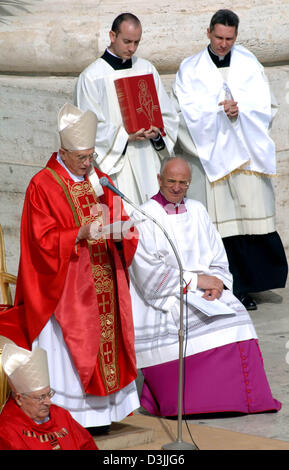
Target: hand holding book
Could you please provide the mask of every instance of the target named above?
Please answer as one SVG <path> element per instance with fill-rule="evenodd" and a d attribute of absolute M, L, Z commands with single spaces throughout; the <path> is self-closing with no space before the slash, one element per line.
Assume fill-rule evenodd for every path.
<path fill-rule="evenodd" d="M 152 139 L 156 139 L 159 135 L 160 134 L 160 130 L 156 127 L 155 126 L 151 126 L 148 130 L 146 130 L 143 128 L 134 133 L 130 134 L 129 135 L 128 141 L 137 141 L 144 140 L 148 139 L 148 140 Z"/>
<path fill-rule="evenodd" d="M 156 131 L 165 136 L 163 120 L 153 75 L 148 73 L 147 75 L 142 75 L 127 77 L 115 80 L 115 87 L 118 98 L 124 126 L 128 134 L 133 137 L 129 140 L 136 140 L 153 139 L 157 137 Z"/>

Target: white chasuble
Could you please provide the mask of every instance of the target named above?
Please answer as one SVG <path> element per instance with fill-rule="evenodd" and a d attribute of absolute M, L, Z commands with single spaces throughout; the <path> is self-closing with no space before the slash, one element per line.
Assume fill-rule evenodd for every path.
<path fill-rule="evenodd" d="M 182 149 L 183 155 L 192 165 L 192 181 L 187 193 L 188 197 L 199 200 L 205 205 L 212 220 L 222 237 L 240 235 L 265 234 L 275 231 L 275 200 L 272 179 L 267 175 L 251 171 L 245 166 L 241 166 L 224 178 L 214 182 L 210 182 L 196 145 L 195 138 L 189 130 L 181 108 L 177 94 L 176 85 L 172 91 L 172 100 L 180 118 L 178 141 Z M 231 67 L 217 68 L 211 60 L 211 66 L 223 85 L 233 76 L 230 72 Z M 271 123 L 277 111 L 277 102 L 271 93 Z M 233 132 L 240 121 L 238 120 L 230 123 Z M 192 72 L 188 67 L 186 74 L 182 72 L 183 76 Z M 228 154 L 224 150 L 223 154 L 229 160 Z M 202 87 L 198 87 L 199 93 L 202 94 Z M 226 91 L 222 89 L 223 99 Z M 224 113 L 222 109 L 218 109 L 219 113 Z M 266 84 L 266 77 L 262 76 Z"/>
<path fill-rule="evenodd" d="M 205 311 L 203 302 L 202 309 L 195 308 L 193 298 L 189 297 L 187 303 L 184 295 L 185 309 L 184 307 L 185 351 L 186 356 L 226 344 L 256 337 L 255 329 L 247 312 L 243 306 L 231 293 L 232 279 L 228 269 L 228 262 L 221 239 L 202 204 L 186 198 L 185 203 L 187 212 L 169 216 L 158 202 L 151 200 L 142 206 L 143 210 L 154 217 L 168 233 L 177 250 L 182 263 L 184 280 L 193 295 L 201 296 L 203 292 L 197 288 L 197 274 L 213 275 L 221 279 L 227 288 L 223 292 L 214 315 L 211 308 Z M 140 234 L 137 250 L 129 270 L 131 282 L 130 286 L 135 330 L 135 344 L 138 367 L 146 367 L 177 359 L 179 353 L 178 338 L 180 297 L 180 275 L 175 255 L 169 243 L 158 226 L 148 219 L 137 226 Z M 135 211 L 132 216 L 136 219 L 144 217 Z M 227 314 L 227 307 L 235 313 Z M 222 302 L 225 306 L 222 312 Z"/>
<path fill-rule="evenodd" d="M 269 87 L 262 66 L 248 50 L 241 46 L 234 46 L 231 51 L 231 60 L 227 83 L 223 79 L 219 70 L 212 61 L 206 48 L 195 56 L 189 57 L 182 62 L 175 81 L 174 91 L 179 103 L 186 124 L 196 146 L 197 151 L 207 176 L 210 182 L 217 181 L 237 169 L 242 169 L 262 174 L 271 175 L 276 174 L 275 146 L 268 133 L 271 120 L 271 99 Z M 233 124 L 219 104 L 229 93 L 238 104 L 239 112 L 238 118 Z"/>
<path fill-rule="evenodd" d="M 132 69 L 114 70 L 104 59 L 98 59 L 80 74 L 75 91 L 75 104 L 83 110 L 91 109 L 97 116 L 98 122 L 95 146 L 95 150 L 98 155 L 96 162 L 100 170 L 109 175 L 116 187 L 135 203 L 140 204 L 146 201 L 158 191 L 157 174 L 160 168 L 161 152 L 156 152 L 149 140 L 129 142 L 127 145 L 128 135 L 124 127 L 114 83 L 116 79 L 145 74 L 153 74 L 163 117 L 166 149 L 164 155 L 171 155 L 177 137 L 178 123 L 178 116 L 162 84 L 158 73 L 153 65 L 149 61 L 136 57 L 132 57 Z M 130 208 L 126 207 L 130 213 Z"/>

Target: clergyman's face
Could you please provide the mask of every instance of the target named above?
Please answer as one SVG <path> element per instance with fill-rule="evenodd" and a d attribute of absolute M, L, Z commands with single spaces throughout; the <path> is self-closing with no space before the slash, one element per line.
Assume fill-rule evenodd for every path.
<path fill-rule="evenodd" d="M 221 57 L 225 56 L 229 52 L 233 46 L 236 40 L 237 36 L 236 28 L 233 26 L 227 26 L 220 24 L 216 24 L 211 32 L 208 27 L 207 34 L 210 41 L 210 46 L 213 52 L 217 55 Z"/>
<path fill-rule="evenodd" d="M 128 21 L 123 21 L 120 26 L 120 30 L 117 34 L 111 30 L 109 34 L 111 42 L 109 49 L 117 56 L 125 60 L 130 59 L 136 51 L 140 41 L 141 40 L 142 30 L 141 26 L 137 26 L 133 23 Z"/>
<path fill-rule="evenodd" d="M 59 152 L 62 159 L 68 169 L 73 175 L 80 176 L 85 176 L 89 172 L 94 156 L 94 148 L 80 151 L 68 151 L 64 149 L 60 149 Z"/>
<path fill-rule="evenodd" d="M 22 394 L 16 393 L 16 402 L 21 408 L 24 413 L 32 419 L 40 421 L 49 416 L 49 411 L 51 403 L 50 399 L 48 395 L 51 387 L 47 387 L 37 392 L 32 392 L 29 394 Z M 44 396 L 46 397 L 41 401 L 38 400 L 38 398 Z"/>
<path fill-rule="evenodd" d="M 185 196 L 190 183 L 191 177 L 190 167 L 186 162 L 181 159 L 173 159 L 164 166 L 162 175 L 158 175 L 158 180 L 161 192 L 168 201 L 175 204 L 181 202 Z"/>

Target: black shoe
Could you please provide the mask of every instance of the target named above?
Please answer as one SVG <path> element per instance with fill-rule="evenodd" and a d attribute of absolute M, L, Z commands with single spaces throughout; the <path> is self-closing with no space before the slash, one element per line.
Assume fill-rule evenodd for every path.
<path fill-rule="evenodd" d="M 245 295 L 238 297 L 240 301 L 244 306 L 247 310 L 257 310 L 257 305 L 255 301 L 254 301 L 250 295 L 246 294 Z"/>
<path fill-rule="evenodd" d="M 106 426 L 88 427 L 86 428 L 89 433 L 93 436 L 98 435 L 108 434 L 110 431 L 110 425 L 104 425 Z"/>

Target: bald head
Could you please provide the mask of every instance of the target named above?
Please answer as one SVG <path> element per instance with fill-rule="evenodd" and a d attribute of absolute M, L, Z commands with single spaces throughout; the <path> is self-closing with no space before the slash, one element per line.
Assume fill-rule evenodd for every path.
<path fill-rule="evenodd" d="M 109 50 L 114 54 L 124 60 L 130 59 L 136 51 L 140 42 L 142 34 L 142 29 L 141 24 L 139 20 L 136 16 L 129 13 L 125 13 L 118 16 L 113 23 L 111 31 L 109 32 L 110 42 Z"/>
<path fill-rule="evenodd" d="M 185 195 L 191 180 L 191 169 L 189 163 L 184 159 L 180 157 L 174 157 L 163 160 L 160 171 L 160 173 L 158 176 L 158 180 L 161 192 L 169 202 L 174 203 L 180 203 Z"/>
<path fill-rule="evenodd" d="M 164 158 L 161 162 L 160 171 L 160 175 L 163 175 L 163 173 L 167 165 L 170 167 L 176 168 L 180 168 L 182 167 L 185 169 L 186 166 L 190 174 L 190 179 L 191 177 L 191 168 L 189 163 L 188 162 L 188 161 L 181 157 L 177 156 L 175 157 L 168 157 Z"/>

